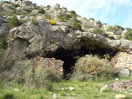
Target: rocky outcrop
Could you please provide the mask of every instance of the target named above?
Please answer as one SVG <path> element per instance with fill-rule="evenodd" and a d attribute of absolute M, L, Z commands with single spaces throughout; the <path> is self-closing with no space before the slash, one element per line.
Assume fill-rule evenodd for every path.
<path fill-rule="evenodd" d="M 24 75 L 28 72 L 31 71 L 29 75 L 34 73 L 35 74 L 35 73 L 34 72 L 38 70 L 38 69 L 42 71 L 47 69 L 50 68 L 51 70 L 51 67 L 54 71 L 52 72 L 55 73 L 60 79 L 63 75 L 63 61 L 59 60 L 54 59 L 56 58 L 49 59 L 51 58 L 34 57 L 34 58 L 29 60 L 25 60 L 17 61 L 14 65 L 10 70 L 7 70 L 7 69 L 1 73 L 0 74 L 0 80 L 11 81 L 16 80 L 14 81 L 20 82 L 22 83 L 25 79 Z M 42 72 L 37 72 L 40 73 Z M 35 76 L 37 75 L 35 75 L 33 75 Z"/>
<path fill-rule="evenodd" d="M 64 25 L 52 25 L 47 21 L 43 19 L 41 20 L 39 20 L 39 24 L 38 26 L 34 25 L 33 26 L 30 22 L 22 24 L 22 25 L 12 29 L 10 32 L 9 42 L 11 42 L 11 47 L 13 43 L 14 45 L 15 40 L 19 38 L 22 39 L 28 43 L 28 45 L 25 45 L 25 46 L 21 52 L 19 51 L 19 53 L 22 53 L 28 56 L 33 56 L 37 55 L 42 56 L 46 56 L 51 54 L 54 53 L 57 49 L 62 48 L 63 48 L 67 50 L 75 49 L 79 49 L 83 46 L 87 48 L 88 49 L 96 49 L 96 47 L 107 48 L 109 48 L 115 50 L 123 51 L 132 54 L 132 41 L 124 40 L 112 40 L 103 36 L 95 34 L 91 32 L 84 32 L 77 30 L 73 30 L 70 26 Z M 16 51 L 21 49 L 13 49 Z"/>
<path fill-rule="evenodd" d="M 132 80 L 128 80 L 130 81 L 118 82 L 116 82 L 103 86 L 100 91 L 101 92 L 110 90 L 110 89 L 114 91 L 119 91 L 119 92 L 132 88 Z"/>
<path fill-rule="evenodd" d="M 9 30 L 8 25 L 8 20 L 6 19 L 1 15 L 0 16 L 0 36 L 1 36 L 5 37 L 7 34 Z"/>
<path fill-rule="evenodd" d="M 114 56 L 111 62 L 115 64 L 115 68 L 120 68 L 118 69 L 126 68 L 130 68 L 128 69 L 132 70 L 132 55 L 129 54 L 125 52 L 120 52 L 115 56 Z"/>

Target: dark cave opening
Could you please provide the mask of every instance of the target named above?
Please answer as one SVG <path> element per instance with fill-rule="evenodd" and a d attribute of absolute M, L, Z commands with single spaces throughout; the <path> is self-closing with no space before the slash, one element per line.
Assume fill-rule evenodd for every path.
<path fill-rule="evenodd" d="M 67 50 L 63 48 L 59 48 L 56 52 L 51 55 L 50 58 L 53 57 L 57 59 L 59 59 L 63 61 L 64 61 L 63 68 L 63 76 L 65 79 L 69 79 L 74 70 L 74 64 L 75 64 L 77 60 L 78 59 L 74 57 L 82 57 L 86 55 L 86 54 L 90 54 L 99 56 L 100 58 L 104 58 L 105 53 L 106 54 L 109 54 L 110 55 L 110 59 L 116 55 L 118 51 L 119 50 L 114 50 L 109 48 L 105 48 L 95 47 L 96 48 L 91 50 L 89 49 L 88 49 L 83 46 L 79 49 L 77 49 Z"/>

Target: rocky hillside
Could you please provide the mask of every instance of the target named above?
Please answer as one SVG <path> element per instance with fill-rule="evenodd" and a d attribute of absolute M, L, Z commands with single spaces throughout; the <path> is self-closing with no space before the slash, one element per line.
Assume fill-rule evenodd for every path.
<path fill-rule="evenodd" d="M 111 26 L 104 23 L 99 22 L 101 21 L 96 21 L 92 18 L 88 19 L 80 16 L 74 11 L 68 11 L 67 8 L 62 7 L 62 9 L 59 4 L 57 4 L 53 7 L 49 6 L 38 6 L 30 1 L 20 0 L 15 0 L 10 2 L 6 1 L 1 1 L 0 4 L 0 36 L 1 36 L 7 39 L 8 45 L 11 50 L 12 58 L 16 60 L 20 59 L 21 60 L 28 59 L 26 58 L 31 59 L 35 57 L 42 57 L 51 58 L 55 57 L 57 59 L 64 61 L 63 70 L 64 68 L 66 72 L 71 71 L 71 66 L 73 66 L 76 60 L 73 58 L 76 56 L 83 56 L 87 54 L 96 54 L 102 57 L 106 54 L 109 54 L 112 60 L 113 56 L 116 61 L 114 61 L 115 65 L 117 62 L 118 64 L 117 68 L 122 66 L 122 60 L 126 59 L 126 57 L 128 58 L 125 64 L 129 64 L 125 66 L 128 67 L 132 68 L 132 62 L 131 64 L 132 58 L 132 29 L 130 28 L 126 28 L 126 29 L 120 26 Z M 122 57 L 120 53 L 117 55 L 115 55 L 119 52 L 124 53 L 125 57 L 123 59 L 119 59 L 117 58 Z"/>

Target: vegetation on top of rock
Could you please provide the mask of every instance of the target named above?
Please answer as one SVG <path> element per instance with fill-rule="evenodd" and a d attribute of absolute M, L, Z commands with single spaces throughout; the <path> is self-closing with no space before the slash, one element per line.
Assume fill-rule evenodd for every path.
<path fill-rule="evenodd" d="M 8 45 L 5 39 L 4 38 L 0 36 L 0 50 L 3 49 L 3 50 L 7 49 Z"/>
<path fill-rule="evenodd" d="M 13 28 L 20 25 L 20 22 L 16 16 L 13 16 L 9 21 L 9 27 L 12 28 Z"/>
<path fill-rule="evenodd" d="M 102 27 L 102 24 L 100 20 L 98 20 L 97 23 L 99 26 L 100 27 Z"/>
<path fill-rule="evenodd" d="M 119 31 L 117 30 L 122 29 L 121 26 L 110 26 L 107 30 L 107 31 L 114 32 Z"/>
<path fill-rule="evenodd" d="M 93 29 L 93 33 L 96 34 L 103 34 L 104 32 L 101 28 L 97 28 L 97 27 Z"/>
<path fill-rule="evenodd" d="M 39 11 L 40 14 L 44 14 L 45 12 L 43 8 L 40 8 Z"/>
<path fill-rule="evenodd" d="M 11 56 L 10 50 L 8 49 L 4 50 L 6 49 L 2 50 L 4 49 L 0 49 L 0 73 L 6 70 L 8 70 L 12 67 L 13 63 L 13 60 Z"/>
<path fill-rule="evenodd" d="M 62 15 L 58 15 L 57 17 L 61 22 L 65 22 L 69 20 L 69 19 L 73 17 L 69 14 L 64 14 Z"/>
<path fill-rule="evenodd" d="M 17 4 L 12 3 L 14 7 L 15 5 L 16 8 L 19 7 L 21 6 L 18 4 Z"/>
<path fill-rule="evenodd" d="M 96 20 L 93 18 L 89 18 L 89 20 L 94 20 L 92 21 Z"/>
<path fill-rule="evenodd" d="M 77 30 L 81 30 L 81 26 L 80 22 L 76 19 L 75 18 L 73 24 L 72 22 L 72 27 Z"/>
<path fill-rule="evenodd" d="M 34 17 L 33 19 L 32 17 L 31 24 L 36 25 L 40 24 L 39 23 L 38 20 Z"/>
<path fill-rule="evenodd" d="M 84 23 L 83 25 L 82 23 L 82 28 L 87 29 L 94 27 L 91 25 L 93 24 L 88 23 Z"/>
<path fill-rule="evenodd" d="M 132 30 L 130 29 L 129 28 L 125 34 L 124 33 L 124 38 L 128 40 L 131 40 L 132 42 Z"/>
<path fill-rule="evenodd" d="M 76 12 L 72 10 L 71 12 L 70 10 L 70 15 L 75 18 L 76 18 Z"/>

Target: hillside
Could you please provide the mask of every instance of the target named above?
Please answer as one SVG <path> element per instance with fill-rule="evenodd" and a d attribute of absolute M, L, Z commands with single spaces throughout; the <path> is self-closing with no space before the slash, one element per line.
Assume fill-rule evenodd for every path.
<path fill-rule="evenodd" d="M 66 83 L 70 84 L 78 88 L 81 92 L 80 86 L 83 86 L 83 82 L 87 86 L 86 90 L 89 94 L 90 86 L 85 83 L 89 82 L 93 86 L 91 83 L 94 83 L 97 87 L 98 92 L 93 92 L 93 96 L 89 96 L 90 99 L 95 99 L 96 95 L 99 91 L 104 84 L 108 84 L 109 89 L 107 95 L 103 98 L 106 98 L 110 91 L 114 95 L 116 95 L 115 88 L 120 94 L 120 89 L 128 92 L 127 96 L 131 98 L 131 92 L 127 91 L 132 89 L 131 79 L 132 73 L 132 28 L 124 28 L 120 26 L 113 26 L 103 23 L 92 18 L 88 19 L 78 15 L 76 11 L 68 11 L 67 8 L 62 7 L 58 4 L 52 7 L 50 5 L 44 6 L 39 6 L 27 0 L 14 0 L 9 2 L 7 1 L 0 1 L 0 84 L 3 89 L 0 93 L 6 92 L 6 89 L 14 88 L 14 83 L 18 87 L 22 86 L 19 90 L 25 90 L 23 87 L 30 88 L 29 93 L 33 90 L 33 87 L 41 93 L 37 96 L 43 96 L 40 88 L 47 93 L 47 97 L 51 98 L 52 94 L 55 95 L 51 92 L 56 92 L 58 94 L 62 94 L 63 99 L 69 89 L 61 90 L 65 91 L 61 93 L 56 91 L 56 85 L 63 87 L 62 83 L 69 87 Z M 29 99 L 30 95 L 26 95 L 25 93 L 18 92 L 22 97 L 26 97 Z M 80 97 L 84 98 L 89 97 L 84 93 L 80 94 L 79 92 Z M 76 95 L 79 91 L 75 89 L 75 98 L 77 98 Z M 101 98 L 104 93 L 101 95 L 97 94 L 97 98 Z M 13 95 L 18 98 L 15 91 L 15 94 L 13 90 Z M 116 84 L 115 79 L 120 79 Z M 5 96 L 2 94 L 0 94 L 0 98 Z M 70 92 L 67 98 L 69 98 Z M 75 84 L 77 82 L 80 84 Z M 127 86 L 122 86 L 125 84 Z M 108 96 L 112 98 L 114 97 Z M 114 85 L 117 84 L 117 86 Z"/>

